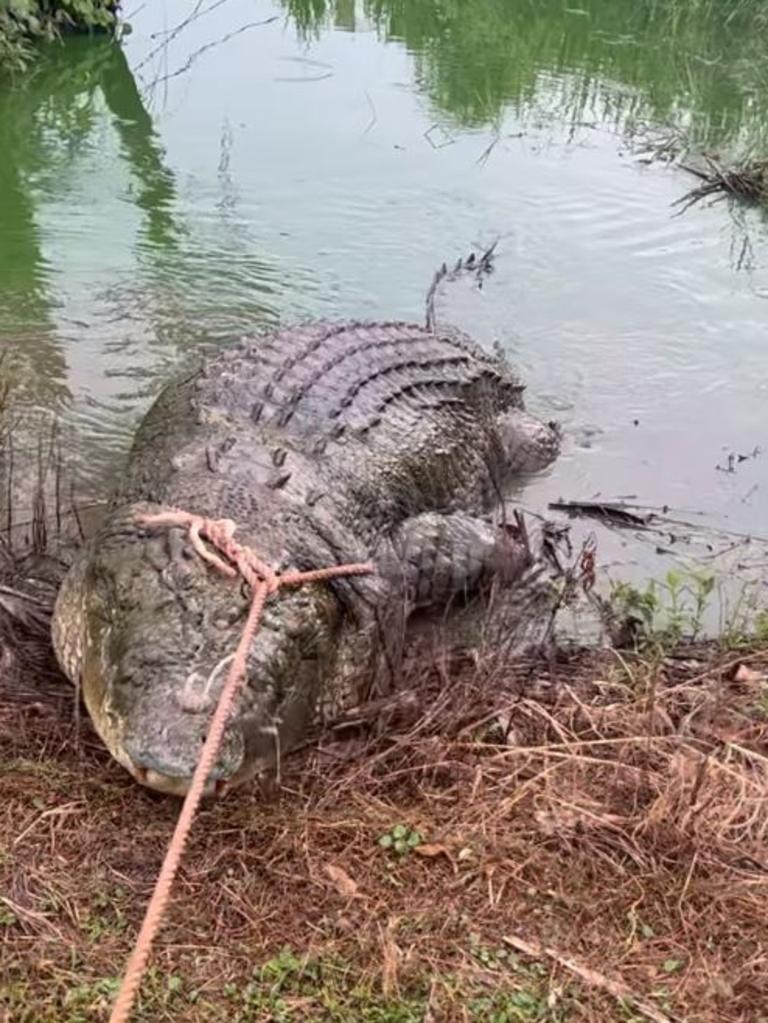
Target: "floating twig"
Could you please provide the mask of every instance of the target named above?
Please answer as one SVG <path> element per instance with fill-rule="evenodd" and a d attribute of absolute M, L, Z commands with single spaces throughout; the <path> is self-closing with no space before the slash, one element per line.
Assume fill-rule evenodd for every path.
<path fill-rule="evenodd" d="M 621 503 L 598 502 L 588 501 L 562 501 L 550 502 L 548 506 L 550 510 L 563 511 L 571 515 L 591 516 L 610 521 L 615 525 L 636 528 L 645 528 L 655 517 L 651 514 L 641 515 L 627 510 L 627 506 Z"/>
<path fill-rule="evenodd" d="M 371 118 L 363 132 L 363 134 L 368 134 L 377 122 L 377 113 L 375 105 L 367 89 L 364 93 L 371 112 Z"/>
<path fill-rule="evenodd" d="M 434 122 L 428 129 L 424 131 L 423 136 L 433 149 L 440 149 L 455 143 L 456 139 L 447 133 L 443 127 L 438 122 Z M 443 141 L 439 142 L 434 142 L 433 135 L 438 131 L 441 133 Z"/>
<path fill-rule="evenodd" d="M 162 84 L 188 71 L 199 57 L 209 50 L 228 41 L 253 28 L 266 26 L 278 20 L 278 16 L 274 15 L 264 19 L 247 23 L 239 28 L 220 37 L 200 47 L 192 53 L 182 65 L 173 71 L 155 78 L 149 85 L 149 89 L 154 89 L 157 85 Z"/>

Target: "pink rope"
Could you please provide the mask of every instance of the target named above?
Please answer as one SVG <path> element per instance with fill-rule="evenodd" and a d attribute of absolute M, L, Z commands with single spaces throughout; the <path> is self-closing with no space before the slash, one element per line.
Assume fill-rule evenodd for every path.
<path fill-rule="evenodd" d="M 335 577 L 368 574 L 374 571 L 373 564 L 351 564 L 311 571 L 280 574 L 259 559 L 252 550 L 234 541 L 235 525 L 231 520 L 214 520 L 177 510 L 138 517 L 136 522 L 149 528 L 172 527 L 187 528 L 190 540 L 198 554 L 220 572 L 232 578 L 240 574 L 254 591 L 251 607 L 203 747 L 172 836 L 110 1016 L 110 1023 L 128 1023 L 154 942 L 165 915 L 173 884 L 206 783 L 215 761 L 235 699 L 245 678 L 248 652 L 258 630 L 267 597 L 284 586 L 327 580 Z M 204 537 L 224 558 L 205 546 Z"/>

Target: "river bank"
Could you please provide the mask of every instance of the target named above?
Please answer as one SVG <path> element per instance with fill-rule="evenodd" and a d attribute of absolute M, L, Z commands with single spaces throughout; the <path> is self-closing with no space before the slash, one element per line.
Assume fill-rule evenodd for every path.
<path fill-rule="evenodd" d="M 768 996 L 762 962 L 765 937 L 768 752 L 768 649 L 747 644 L 735 649 L 711 642 L 633 651 L 570 649 L 550 657 L 503 664 L 492 649 L 445 660 L 423 650 L 411 661 L 405 697 L 380 722 L 340 726 L 283 763 L 280 786 L 236 793 L 200 813 L 136 1020 L 233 1020 L 397 1023 L 506 1021 L 695 1020 L 699 1023 L 755 1023 L 755 1010 Z M 0 1012 L 15 1023 L 70 1023 L 105 1018 L 178 811 L 178 803 L 141 789 L 111 760 L 83 715 L 74 715 L 71 689 L 51 672 L 22 679 L 5 670 L 0 693 L 0 764 L 5 786 L 0 828 L 0 926 L 5 950 Z"/>
<path fill-rule="evenodd" d="M 61 0 L 51 3 L 40 0 L 12 0 L 0 9 L 0 73 L 22 71 L 35 61 L 37 44 L 54 41 L 64 33 L 87 32 L 113 33 L 117 30 L 119 0 Z"/>
<path fill-rule="evenodd" d="M 258 6 L 169 0 L 127 10 L 135 30 L 120 47 L 109 39 L 66 36 L 0 90 L 0 405 L 7 377 L 15 400 L 0 428 L 0 1023 L 105 1022 L 178 812 L 178 804 L 138 787 L 108 755 L 49 656 L 46 615 L 61 567 L 46 555 L 61 533 L 77 542 L 120 473 L 136 424 L 163 382 L 196 353 L 285 321 L 346 317 L 423 319 L 427 283 L 438 260 L 498 244 L 494 274 L 451 284 L 436 316 L 503 350 L 525 379 L 531 410 L 564 425 L 563 457 L 515 499 L 536 515 L 559 505 L 576 551 L 595 552 L 596 591 L 616 614 L 613 648 L 563 644 L 546 658 L 509 663 L 485 648 L 460 657 L 422 648 L 410 663 L 403 698 L 361 722 L 341 724 L 283 763 L 280 784 L 233 794 L 199 815 L 135 1020 L 183 1023 L 527 1023 L 759 1023 L 767 1001 L 768 661 L 765 417 L 768 363 L 764 341 L 768 231 L 761 210 L 741 197 L 763 198 L 765 152 L 766 12 L 760 0 L 640 0 L 629 10 L 609 0 L 533 4 L 260 0 Z M 673 153 L 639 153 L 637 141 L 672 124 L 673 137 L 713 161 L 691 179 Z M 8 501 L 11 478 L 29 501 Z M 14 600 L 33 574 L 32 600 Z"/>

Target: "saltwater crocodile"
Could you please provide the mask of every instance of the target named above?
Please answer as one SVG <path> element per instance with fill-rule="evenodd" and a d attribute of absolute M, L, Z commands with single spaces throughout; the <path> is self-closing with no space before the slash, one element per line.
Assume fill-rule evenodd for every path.
<path fill-rule="evenodd" d="M 179 528 L 155 532 L 138 523 L 139 514 L 175 508 L 236 522 L 237 538 L 283 572 L 374 559 L 375 575 L 282 591 L 270 601 L 249 657 L 247 679 L 209 786 L 227 788 L 265 769 L 279 753 L 299 743 L 319 715 L 335 713 L 359 699 L 365 658 L 398 635 L 406 618 L 415 608 L 443 608 L 495 578 L 524 588 L 538 558 L 528 539 L 490 519 L 515 477 L 547 466 L 558 452 L 558 431 L 525 413 L 520 383 L 505 364 L 456 331 L 433 331 L 403 322 L 305 325 L 240 342 L 164 388 L 139 427 L 121 485 L 103 524 L 69 571 L 58 595 L 53 622 L 54 646 L 65 673 L 81 687 L 93 724 L 114 757 L 145 785 L 179 794 L 186 791 L 231 654 L 240 636 L 250 597 L 248 589 L 209 569 Z"/>

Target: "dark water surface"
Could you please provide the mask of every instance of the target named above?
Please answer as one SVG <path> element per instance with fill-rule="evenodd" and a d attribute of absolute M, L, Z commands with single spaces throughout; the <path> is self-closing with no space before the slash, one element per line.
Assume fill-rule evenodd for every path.
<path fill-rule="evenodd" d="M 728 467 L 728 457 L 768 446 L 768 263 L 764 217 L 721 204 L 675 216 L 670 204 L 695 183 L 684 171 L 640 160 L 632 141 L 654 126 L 664 125 L 723 157 L 768 152 L 768 8 L 764 2 L 736 2 L 488 0 L 288 0 L 283 4 L 240 0 L 156 0 L 125 11 L 134 29 L 121 47 L 82 37 L 52 48 L 31 74 L 0 86 L 0 331 L 4 371 L 27 407 L 59 410 L 84 488 L 99 491 L 114 477 L 138 417 L 177 361 L 194 348 L 294 317 L 424 317 L 424 294 L 437 264 L 498 240 L 496 271 L 480 292 L 466 281 L 444 291 L 440 312 L 481 339 L 503 343 L 529 383 L 530 407 L 565 424 L 566 450 L 552 472 L 528 488 L 525 502 L 540 509 L 550 499 L 636 496 L 640 503 L 705 511 L 708 522 L 733 530 L 768 534 L 768 450 Z M 604 561 L 641 574 L 657 573 L 656 541 L 628 544 L 609 534 L 600 539 Z"/>

